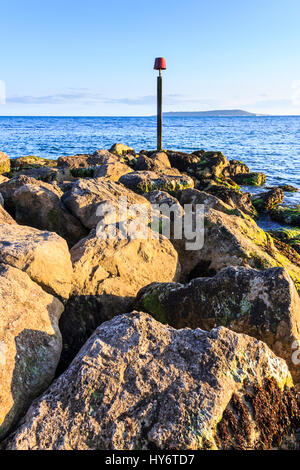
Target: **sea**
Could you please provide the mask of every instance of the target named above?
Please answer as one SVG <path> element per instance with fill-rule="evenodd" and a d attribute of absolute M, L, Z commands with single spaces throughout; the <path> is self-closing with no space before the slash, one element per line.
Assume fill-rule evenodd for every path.
<path fill-rule="evenodd" d="M 230 159 L 241 160 L 249 166 L 251 171 L 258 171 L 267 174 L 266 187 L 288 184 L 300 188 L 300 116 L 294 116 L 190 117 L 169 116 L 164 118 L 163 127 L 163 148 L 191 152 L 202 149 L 220 151 Z M 98 149 L 105 148 L 109 149 L 115 142 L 121 142 L 133 147 L 136 151 L 156 149 L 156 117 L 0 117 L 0 150 L 8 154 L 11 158 L 29 155 L 34 155 L 55 159 L 61 156 L 72 155 L 80 153 L 91 153 Z M 284 203 L 289 205 L 300 204 L 300 191 L 295 193 L 286 193 Z M 243 188 L 252 192 L 264 190 L 266 188 Z"/>

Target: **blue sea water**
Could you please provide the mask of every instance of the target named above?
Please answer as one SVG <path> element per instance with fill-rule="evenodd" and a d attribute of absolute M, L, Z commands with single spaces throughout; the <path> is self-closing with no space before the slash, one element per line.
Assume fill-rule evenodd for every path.
<path fill-rule="evenodd" d="M 244 161 L 252 171 L 261 171 L 267 174 L 267 185 L 290 184 L 300 188 L 300 116 L 252 116 L 250 117 L 164 117 L 163 144 L 164 148 L 173 149 L 189 152 L 200 149 L 221 151 L 230 159 L 236 159 Z M 109 148 L 114 142 L 122 142 L 134 147 L 136 151 L 143 149 L 154 149 L 156 144 L 156 121 L 154 117 L 0 117 L 0 150 L 12 157 L 35 155 L 51 158 L 79 153 L 89 153 L 101 148 Z M 300 193 L 286 194 L 286 203 L 300 203 Z"/>

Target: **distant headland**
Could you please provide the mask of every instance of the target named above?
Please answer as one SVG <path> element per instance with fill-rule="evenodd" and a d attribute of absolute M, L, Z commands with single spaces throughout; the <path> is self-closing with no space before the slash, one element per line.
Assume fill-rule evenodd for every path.
<path fill-rule="evenodd" d="M 238 109 L 235 109 L 231 110 L 219 110 L 203 111 L 181 112 L 168 112 L 164 113 L 164 116 L 192 117 L 205 116 L 259 116 L 260 114 L 251 113 L 243 110 Z"/>

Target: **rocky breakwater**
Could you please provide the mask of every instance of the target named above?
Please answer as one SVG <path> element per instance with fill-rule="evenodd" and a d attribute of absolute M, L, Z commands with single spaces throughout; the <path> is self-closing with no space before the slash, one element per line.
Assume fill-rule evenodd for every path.
<path fill-rule="evenodd" d="M 281 214 L 285 188 L 273 188 L 256 198 L 239 187 L 264 184 L 266 175 L 254 173 L 242 162 L 228 159 L 220 152 L 197 151 L 190 154 L 168 150 L 161 152 L 135 150 L 123 144 L 114 144 L 109 151 L 104 149 L 89 154 L 61 157 L 54 161 L 34 156 L 12 159 L 1 153 L 0 184 L 0 436 L 2 449 L 28 450 L 141 449 L 272 449 L 299 448 L 300 404 L 297 388 L 300 382 L 300 257 L 288 236 L 267 233 L 256 224 L 260 214 Z M 178 224 L 184 228 L 187 219 L 192 233 L 184 231 L 178 238 Z M 153 215 L 157 218 L 161 211 L 163 216 L 153 227 Z"/>

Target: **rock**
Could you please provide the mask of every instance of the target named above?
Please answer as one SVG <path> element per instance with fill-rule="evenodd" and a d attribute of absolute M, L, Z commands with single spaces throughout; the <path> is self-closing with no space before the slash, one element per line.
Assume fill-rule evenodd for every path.
<path fill-rule="evenodd" d="M 250 171 L 247 165 L 242 162 L 238 160 L 230 160 L 229 163 L 230 164 L 229 167 L 224 168 L 223 175 L 224 173 L 224 176 L 232 178 L 238 174 L 243 173 L 243 174 L 250 173 Z"/>
<path fill-rule="evenodd" d="M 200 157 L 198 155 L 192 154 L 188 154 L 183 152 L 173 151 L 169 151 L 169 150 L 165 152 L 167 155 L 169 159 L 171 166 L 177 169 L 181 172 L 185 172 L 189 169 L 193 169 L 195 165 L 196 164 L 200 161 Z"/>
<path fill-rule="evenodd" d="M 101 219 L 101 215 L 97 215 L 97 210 L 100 206 L 108 203 L 118 211 L 121 197 L 127 198 L 127 208 L 133 204 L 140 204 L 149 208 L 149 202 L 143 197 L 136 194 L 119 183 L 113 182 L 105 178 L 93 178 L 86 180 L 79 180 L 72 185 L 70 190 L 65 192 L 62 197 L 62 201 L 72 214 L 79 219 L 84 226 L 89 229 L 95 228 L 97 224 Z M 135 218 L 137 216 L 129 212 L 122 217 L 119 213 L 117 221 Z"/>
<path fill-rule="evenodd" d="M 144 194 L 144 197 L 153 205 L 165 206 L 174 210 L 174 214 L 178 217 L 184 216 L 184 212 L 183 208 L 175 197 L 171 196 L 169 193 L 162 191 L 152 191 Z M 189 190 L 184 190 L 187 191 L 191 191 Z"/>
<path fill-rule="evenodd" d="M 53 379 L 61 351 L 61 337 L 58 327 L 58 320 L 63 310 L 63 305 L 59 300 L 43 291 L 43 289 L 33 282 L 26 273 L 10 266 L 0 265 L 0 404 L 0 440 L 13 427 L 35 398 L 47 389 Z"/>
<path fill-rule="evenodd" d="M 40 231 L 34 228 L 17 225 L 0 225 L 0 263 L 6 264 L 26 272 L 30 278 L 42 287 L 45 291 L 49 293 L 65 299 L 68 298 L 71 288 L 72 268 L 69 251 L 66 242 L 60 237 L 53 232 Z"/>
<path fill-rule="evenodd" d="M 0 175 L 2 175 L 4 173 L 9 173 L 10 169 L 10 160 L 8 156 L 3 152 L 0 151 Z"/>
<path fill-rule="evenodd" d="M 194 188 L 194 182 L 190 176 L 184 175 L 177 176 L 161 175 L 151 171 L 136 171 L 123 176 L 118 180 L 125 186 L 130 189 L 136 192 L 141 194 L 156 190 L 165 191 L 173 194 L 180 190 L 187 188 Z"/>
<path fill-rule="evenodd" d="M 25 168 L 18 171 L 17 170 L 13 170 L 9 173 L 10 177 L 15 177 L 23 175 L 38 180 L 49 183 L 56 182 L 61 183 L 66 179 L 70 178 L 70 173 L 62 169 L 47 167 L 43 167 L 41 166 L 36 168 Z"/>
<path fill-rule="evenodd" d="M 15 216 L 15 208 L 13 200 L 13 195 L 17 189 L 22 187 L 27 184 L 31 184 L 41 186 L 39 187 L 50 189 L 48 190 L 55 192 L 61 198 L 61 191 L 59 187 L 55 184 L 50 185 L 50 184 L 34 179 L 36 178 L 31 178 L 24 175 L 20 175 L 11 179 L 0 184 L 0 191 L 3 195 L 6 209 L 11 215 Z"/>
<path fill-rule="evenodd" d="M 171 166 L 170 162 L 166 153 L 162 152 L 156 152 L 149 157 L 145 155 L 141 154 L 136 160 L 134 166 L 134 170 L 139 171 L 151 171 L 158 172 L 163 171 L 170 168 Z"/>
<path fill-rule="evenodd" d="M 193 207 L 193 211 L 195 211 L 198 205 L 203 205 L 205 212 L 212 208 L 219 211 L 229 214 L 235 209 L 235 206 L 226 204 L 221 200 L 217 197 L 203 191 L 200 191 L 196 189 L 185 189 L 180 191 L 177 196 L 181 206 L 190 205 L 190 203 Z"/>
<path fill-rule="evenodd" d="M 128 165 L 118 162 L 114 162 L 116 163 L 105 163 L 99 166 L 94 172 L 94 177 L 96 178 L 101 177 L 105 177 L 112 181 L 117 181 L 121 178 L 120 177 L 128 173 L 132 172 L 132 170 Z"/>
<path fill-rule="evenodd" d="M 133 312 L 115 318 L 99 327 L 85 345 L 71 365 L 31 407 L 17 431 L 2 444 L 6 450 L 138 450 L 185 450 L 234 448 L 257 449 L 275 447 L 293 435 L 299 422 L 299 408 L 289 372 L 285 362 L 275 356 L 265 344 L 245 335 L 235 333 L 223 327 L 208 332 L 198 329 L 175 330 L 159 323 L 144 313 Z M 225 432 L 237 422 L 242 422 L 233 435 Z M 235 415 L 228 410 L 235 404 L 237 409 Z"/>
<path fill-rule="evenodd" d="M 0 205 L 0 224 L 16 224 L 16 222 L 6 211 L 3 207 L 4 206 Z"/>
<path fill-rule="evenodd" d="M 299 189 L 291 185 L 285 184 L 283 185 L 282 185 L 277 186 L 285 192 L 295 192 L 299 191 Z"/>
<path fill-rule="evenodd" d="M 203 179 L 218 178 L 223 176 L 224 169 L 230 165 L 228 159 L 220 152 L 205 152 L 202 156 L 199 162 L 198 162 L 194 171 L 195 176 L 199 179 Z"/>
<path fill-rule="evenodd" d="M 152 232 L 147 228 L 148 239 L 121 238 L 121 232 L 117 229 L 115 237 L 104 240 L 96 236 L 96 232 L 92 230 L 89 236 L 82 240 L 71 249 L 71 257 L 73 265 L 73 295 L 98 295 L 119 296 L 121 303 L 126 303 L 126 297 L 134 297 L 141 287 L 155 281 L 161 281 L 166 278 L 170 280 L 178 279 L 179 270 L 178 263 L 178 257 L 170 241 L 156 233 L 156 238 L 151 239 Z"/>
<path fill-rule="evenodd" d="M 130 310 L 130 306 L 140 288 L 152 282 L 168 280 L 178 280 L 180 270 L 177 254 L 169 240 L 156 234 L 157 238 L 150 239 L 151 233 L 147 227 L 148 239 L 122 239 L 118 230 L 115 238 L 104 240 L 99 239 L 94 231 L 70 250 L 73 264 L 73 290 L 61 320 L 60 326 L 64 341 L 64 347 L 61 360 L 60 371 L 65 369 L 94 330 L 96 326 L 118 314 Z"/>
<path fill-rule="evenodd" d="M 253 195 L 251 198 L 253 204 L 256 209 L 260 212 L 264 212 L 269 211 L 273 209 L 279 204 L 283 201 L 284 195 L 284 193 L 282 189 L 278 188 L 272 188 L 270 191 L 261 193 L 256 195 Z"/>
<path fill-rule="evenodd" d="M 204 243 L 202 248 L 195 250 L 186 250 L 186 239 L 178 240 L 171 240 L 178 253 L 180 262 L 182 269 L 182 275 L 181 280 L 184 282 L 199 277 L 213 276 L 222 269 L 229 266 L 244 266 L 262 270 L 274 267 L 285 267 L 291 277 L 295 283 L 298 290 L 300 291 L 300 266 L 293 263 L 277 249 L 271 236 L 258 227 L 254 220 L 241 212 L 241 216 L 231 215 L 211 209 L 204 214 Z M 193 229 L 198 233 L 201 233 L 202 226 Z"/>
<path fill-rule="evenodd" d="M 240 190 L 241 188 L 231 179 L 227 177 L 221 176 L 222 177 L 203 178 L 199 178 L 196 183 L 195 185 L 196 189 L 201 190 L 207 192 L 212 192 L 215 188 L 228 189 L 232 189 L 236 191 Z"/>
<path fill-rule="evenodd" d="M 130 154 L 135 155 L 135 152 L 133 148 L 127 146 L 127 145 L 120 143 L 116 143 L 111 147 L 110 151 L 111 153 L 121 157 Z"/>
<path fill-rule="evenodd" d="M 251 173 L 241 173 L 234 176 L 232 178 L 236 183 L 240 185 L 255 186 L 260 186 L 266 183 L 266 177 L 267 176 L 262 173 L 257 172 L 253 172 Z"/>
<path fill-rule="evenodd" d="M 93 177 L 95 169 L 99 166 L 104 164 L 122 162 L 118 157 L 104 149 L 95 151 L 92 155 L 86 154 L 81 154 L 73 156 L 60 157 L 58 160 L 58 167 L 61 168 L 68 169 L 73 177 Z"/>
<path fill-rule="evenodd" d="M 269 232 L 271 236 L 280 241 L 284 242 L 290 246 L 300 254 L 300 229 L 298 228 L 292 227 L 294 228 L 284 228 L 273 230 Z"/>
<path fill-rule="evenodd" d="M 136 308 L 152 314 L 157 320 L 177 328 L 187 327 L 208 330 L 220 325 L 225 326 L 239 333 L 246 333 L 266 343 L 274 353 L 286 361 L 292 374 L 295 384 L 300 382 L 300 367 L 292 362 L 295 341 L 300 343 L 300 298 L 291 279 L 286 271 L 282 268 L 274 268 L 263 271 L 259 271 L 242 267 L 228 267 L 212 278 L 198 278 L 185 285 L 173 283 L 155 283 L 142 289 L 137 296 Z"/>
<path fill-rule="evenodd" d="M 293 226 L 300 227 L 300 205 L 296 205 L 298 206 L 280 206 L 273 208 L 271 212 L 270 213 L 271 218 L 279 222 L 284 224 Z M 1 191 L 1 187 L 0 185 L 0 189 Z"/>
<path fill-rule="evenodd" d="M 212 194 L 220 199 L 224 202 L 229 205 L 235 210 L 240 210 L 244 213 L 252 217 L 257 217 L 257 211 L 252 202 L 250 197 L 250 193 L 246 193 L 237 189 L 214 185 L 209 190 L 210 194 Z M 238 211 L 236 211 L 236 215 L 238 215 Z"/>
<path fill-rule="evenodd" d="M 56 233 L 65 239 L 70 247 L 74 245 L 81 239 L 87 236 L 88 232 L 79 221 L 69 212 L 61 201 L 58 192 L 58 187 L 54 190 L 52 185 L 44 186 L 33 184 L 25 184 L 14 192 L 12 197 L 15 208 L 16 221 L 22 225 L 27 225 L 42 230 L 47 230 Z"/>
<path fill-rule="evenodd" d="M 30 169 L 44 167 L 56 167 L 57 165 L 57 161 L 52 159 L 48 159 L 36 156 L 29 155 L 31 156 L 28 156 L 11 159 L 11 169 L 16 170 L 26 169 Z"/>

